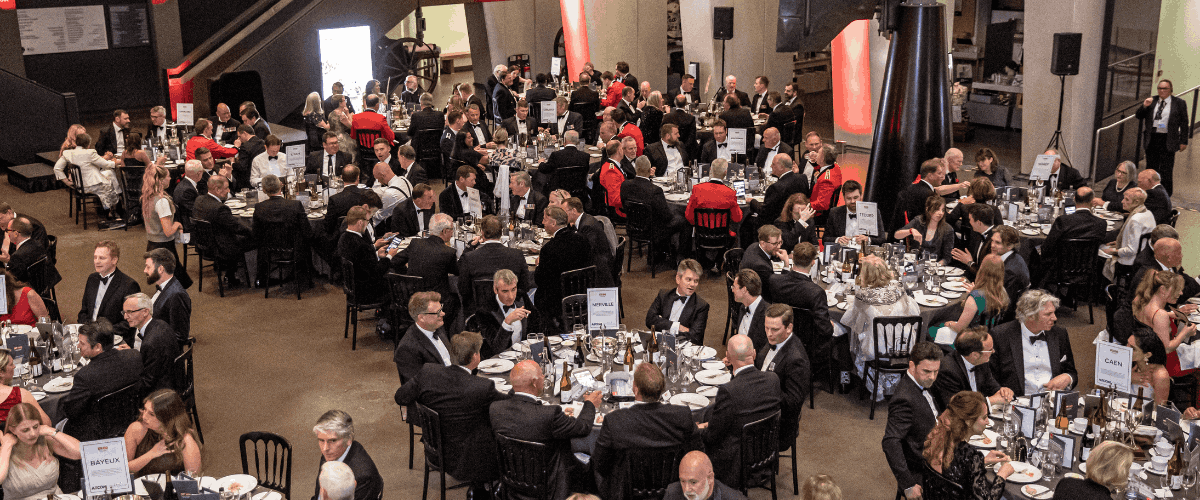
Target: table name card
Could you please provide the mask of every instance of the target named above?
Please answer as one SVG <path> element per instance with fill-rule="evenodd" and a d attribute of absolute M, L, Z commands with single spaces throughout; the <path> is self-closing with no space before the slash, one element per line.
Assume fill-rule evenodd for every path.
<path fill-rule="evenodd" d="M 1029 181 L 1043 181 L 1048 180 L 1054 163 L 1058 156 L 1056 155 L 1038 155 L 1035 159 L 1032 169 L 1029 175 Z"/>
<path fill-rule="evenodd" d="M 1073 466 L 1075 445 L 1074 446 L 1075 437 L 1063 434 L 1053 434 L 1047 446 L 1052 453 L 1057 452 L 1059 457 L 1061 457 L 1061 461 L 1059 465 L 1066 470 L 1070 470 Z"/>
<path fill-rule="evenodd" d="M 176 122 L 188 125 L 195 123 L 194 111 L 194 107 L 193 103 L 176 103 Z"/>
<path fill-rule="evenodd" d="M 467 187 L 468 199 L 468 212 L 475 217 L 483 217 L 481 199 L 479 190 L 472 187 Z"/>
<path fill-rule="evenodd" d="M 856 203 L 856 209 L 859 234 L 865 234 L 871 236 L 879 236 L 878 231 L 878 213 L 877 204 L 873 202 L 863 202 L 861 201 Z"/>
<path fill-rule="evenodd" d="M 614 329 L 618 327 L 619 319 L 618 289 L 614 287 L 608 288 L 591 288 L 587 289 L 588 303 L 588 326 L 589 330 L 604 329 Z"/>
<path fill-rule="evenodd" d="M 1026 407 L 1014 404 L 1013 408 L 1015 412 L 1015 417 L 1017 417 L 1021 435 L 1029 439 L 1033 439 L 1035 430 L 1035 409 L 1031 407 Z"/>
<path fill-rule="evenodd" d="M 540 102 L 540 123 L 555 123 L 557 116 L 557 103 L 553 100 Z"/>
<path fill-rule="evenodd" d="M 728 131 L 728 149 L 731 154 L 745 154 L 747 145 L 747 133 L 745 128 L 730 128 Z"/>
<path fill-rule="evenodd" d="M 5 340 L 5 347 L 9 350 L 12 357 L 23 362 L 29 357 L 29 340 L 27 334 L 14 334 L 16 333 L 8 335 L 10 336 Z"/>
<path fill-rule="evenodd" d="M 1096 355 L 1094 383 L 1096 387 L 1112 388 L 1127 394 L 1131 391 L 1132 348 L 1109 342 L 1098 342 L 1096 350 Z"/>
<path fill-rule="evenodd" d="M 304 144 L 286 146 L 286 164 L 289 169 L 305 168 Z"/>
<path fill-rule="evenodd" d="M 100 497 L 106 498 L 113 494 L 119 495 L 134 492 L 128 466 L 125 445 L 123 438 L 111 438 L 80 443 L 81 460 L 83 469 L 84 495 L 89 498 Z"/>
<path fill-rule="evenodd" d="M 6 294 L 0 294 L 0 314 L 9 314 L 9 310 L 7 302 L 7 298 Z M 6 277 L 0 273 L 0 289 L 5 289 L 6 283 Z"/>

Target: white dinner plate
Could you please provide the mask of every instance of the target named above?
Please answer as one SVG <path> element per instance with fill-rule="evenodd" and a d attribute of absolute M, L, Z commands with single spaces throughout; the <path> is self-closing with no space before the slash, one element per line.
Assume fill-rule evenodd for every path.
<path fill-rule="evenodd" d="M 1020 232 L 1025 235 L 1028 236 L 1034 236 L 1038 235 L 1038 231 L 1034 229 L 1021 229 Z"/>
<path fill-rule="evenodd" d="M 598 158 L 601 157 L 601 154 L 597 153 L 591 153 L 590 156 L 594 158 Z"/>
<path fill-rule="evenodd" d="M 713 398 L 717 396 L 718 390 L 718 386 L 705 386 L 698 389 L 696 393 L 703 396 Z"/>
<path fill-rule="evenodd" d="M 498 354 L 499 358 L 511 360 L 517 359 L 521 354 L 515 351 L 509 350 Z"/>
<path fill-rule="evenodd" d="M 282 494 L 278 492 L 274 491 L 265 491 L 257 494 L 252 497 L 252 500 L 283 500 Z"/>
<path fill-rule="evenodd" d="M 219 491 L 220 486 L 218 484 L 218 479 L 208 476 L 203 476 L 199 478 L 198 483 L 200 487 L 214 491 Z"/>
<path fill-rule="evenodd" d="M 959 292 L 965 292 L 966 286 L 964 283 L 956 281 L 947 281 L 942 284 L 943 289 Z"/>
<path fill-rule="evenodd" d="M 670 397 L 669 403 L 682 406 L 686 406 L 690 409 L 694 410 L 703 408 L 709 405 L 709 400 L 707 397 L 693 393 L 680 393 Z"/>
<path fill-rule="evenodd" d="M 218 488 L 223 488 L 227 491 L 239 495 L 252 491 L 258 484 L 257 480 L 252 476 L 245 474 L 235 474 L 221 478 L 217 482 Z"/>
<path fill-rule="evenodd" d="M 1021 484 L 1033 483 L 1038 481 L 1042 478 L 1042 474 L 1040 470 L 1027 463 L 1023 462 L 1012 461 L 1008 462 L 1014 469 L 1014 473 L 1008 477 L 1008 481 Z M 1003 463 L 999 463 L 995 465 L 997 471 Z"/>
<path fill-rule="evenodd" d="M 60 393 L 69 391 L 73 386 L 73 377 L 57 377 L 42 386 L 47 393 Z"/>
<path fill-rule="evenodd" d="M 1082 462 L 1079 464 L 1079 468 L 1082 473 L 1086 474 L 1087 470 L 1086 472 L 1087 467 L 1086 462 Z"/>
<path fill-rule="evenodd" d="M 996 446 L 996 442 L 998 438 L 998 434 L 993 431 L 985 429 L 983 434 L 970 437 L 967 443 L 978 448 L 993 448 Z"/>
<path fill-rule="evenodd" d="M 827 305 L 832 307 L 838 304 L 835 293 L 831 292 L 827 292 Z"/>
<path fill-rule="evenodd" d="M 848 307 L 848 302 L 841 302 L 837 304 L 836 303 L 836 307 L 841 310 L 845 311 Z"/>
<path fill-rule="evenodd" d="M 1050 490 L 1047 486 L 1032 484 L 1022 486 L 1021 491 L 1027 497 L 1037 500 L 1049 499 L 1053 497 L 1053 490 Z"/>
<path fill-rule="evenodd" d="M 35 398 L 37 401 L 41 401 L 47 397 L 47 393 L 40 391 L 33 391 L 32 394 Z"/>
<path fill-rule="evenodd" d="M 708 370 L 724 370 L 725 366 L 724 362 L 719 360 L 710 360 L 708 361 L 704 361 L 702 364 L 703 369 Z"/>
<path fill-rule="evenodd" d="M 1043 225 L 1041 229 L 1041 233 L 1044 235 L 1049 235 L 1050 229 L 1051 231 L 1051 226 L 1047 225 Z"/>
<path fill-rule="evenodd" d="M 668 201 L 680 202 L 683 201 L 687 201 L 690 195 L 686 193 L 675 193 L 671 194 L 664 195 Z"/>
<path fill-rule="evenodd" d="M 939 296 L 949 299 L 956 299 L 962 296 L 964 292 L 958 291 L 947 290 L 940 292 Z"/>
<path fill-rule="evenodd" d="M 683 352 L 688 356 L 692 358 L 704 360 L 714 358 L 717 352 L 714 348 L 707 346 L 690 346 Z"/>
<path fill-rule="evenodd" d="M 731 381 L 731 374 L 722 370 L 704 370 L 695 374 L 696 381 L 705 385 L 721 385 Z"/>
<path fill-rule="evenodd" d="M 526 264 L 532 266 L 537 264 L 537 256 L 535 255 L 530 255 L 525 257 Z"/>
<path fill-rule="evenodd" d="M 514 367 L 514 363 L 510 360 L 506 359 L 488 359 L 479 363 L 478 368 L 480 372 L 491 374 L 496 374 L 509 372 Z"/>
<path fill-rule="evenodd" d="M 319 213 L 308 213 L 306 218 L 313 219 L 320 219 L 324 217 L 324 215 Z"/>
<path fill-rule="evenodd" d="M 942 297 L 938 296 L 922 295 L 915 300 L 921 305 L 929 307 L 940 307 L 948 304 L 948 300 Z"/>
<path fill-rule="evenodd" d="M 964 270 L 959 268 L 953 267 L 945 267 L 945 276 L 964 276 Z"/>
<path fill-rule="evenodd" d="M 557 336 L 548 336 L 549 343 L 553 346 L 557 345 L 561 345 L 563 341 L 561 337 Z"/>

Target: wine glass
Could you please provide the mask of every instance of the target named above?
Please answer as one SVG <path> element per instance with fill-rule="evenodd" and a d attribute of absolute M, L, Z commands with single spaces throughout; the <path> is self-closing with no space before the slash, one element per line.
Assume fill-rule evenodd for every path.
<path fill-rule="evenodd" d="M 20 374 L 22 381 L 22 386 L 28 386 L 33 377 L 32 376 L 32 371 L 30 365 L 27 361 L 22 360 L 22 361 L 18 363 L 17 367 L 20 372 Z"/>

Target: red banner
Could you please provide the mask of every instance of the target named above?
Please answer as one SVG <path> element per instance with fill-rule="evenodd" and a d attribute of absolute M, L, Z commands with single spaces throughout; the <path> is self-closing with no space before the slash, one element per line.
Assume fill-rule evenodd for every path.
<path fill-rule="evenodd" d="M 16 0 L 0 0 L 0 10 L 14 10 L 16 7 Z"/>

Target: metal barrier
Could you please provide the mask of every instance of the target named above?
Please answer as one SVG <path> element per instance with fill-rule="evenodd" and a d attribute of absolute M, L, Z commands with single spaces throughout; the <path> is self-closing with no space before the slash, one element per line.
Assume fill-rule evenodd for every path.
<path fill-rule="evenodd" d="M 1128 159 L 1136 163 L 1140 162 L 1144 155 L 1143 132 L 1143 121 L 1136 118 L 1134 112 L 1144 104 L 1139 102 L 1122 110 L 1116 114 L 1131 113 L 1111 124 L 1097 129 L 1094 134 L 1094 141 L 1091 169 L 1093 181 L 1098 181 L 1109 177 L 1115 170 L 1117 164 Z M 1189 139 L 1194 136 L 1197 112 L 1196 107 L 1200 97 L 1200 85 L 1174 95 L 1190 102 L 1190 112 L 1188 131 Z M 1186 97 L 1190 93 L 1190 99 Z"/>

